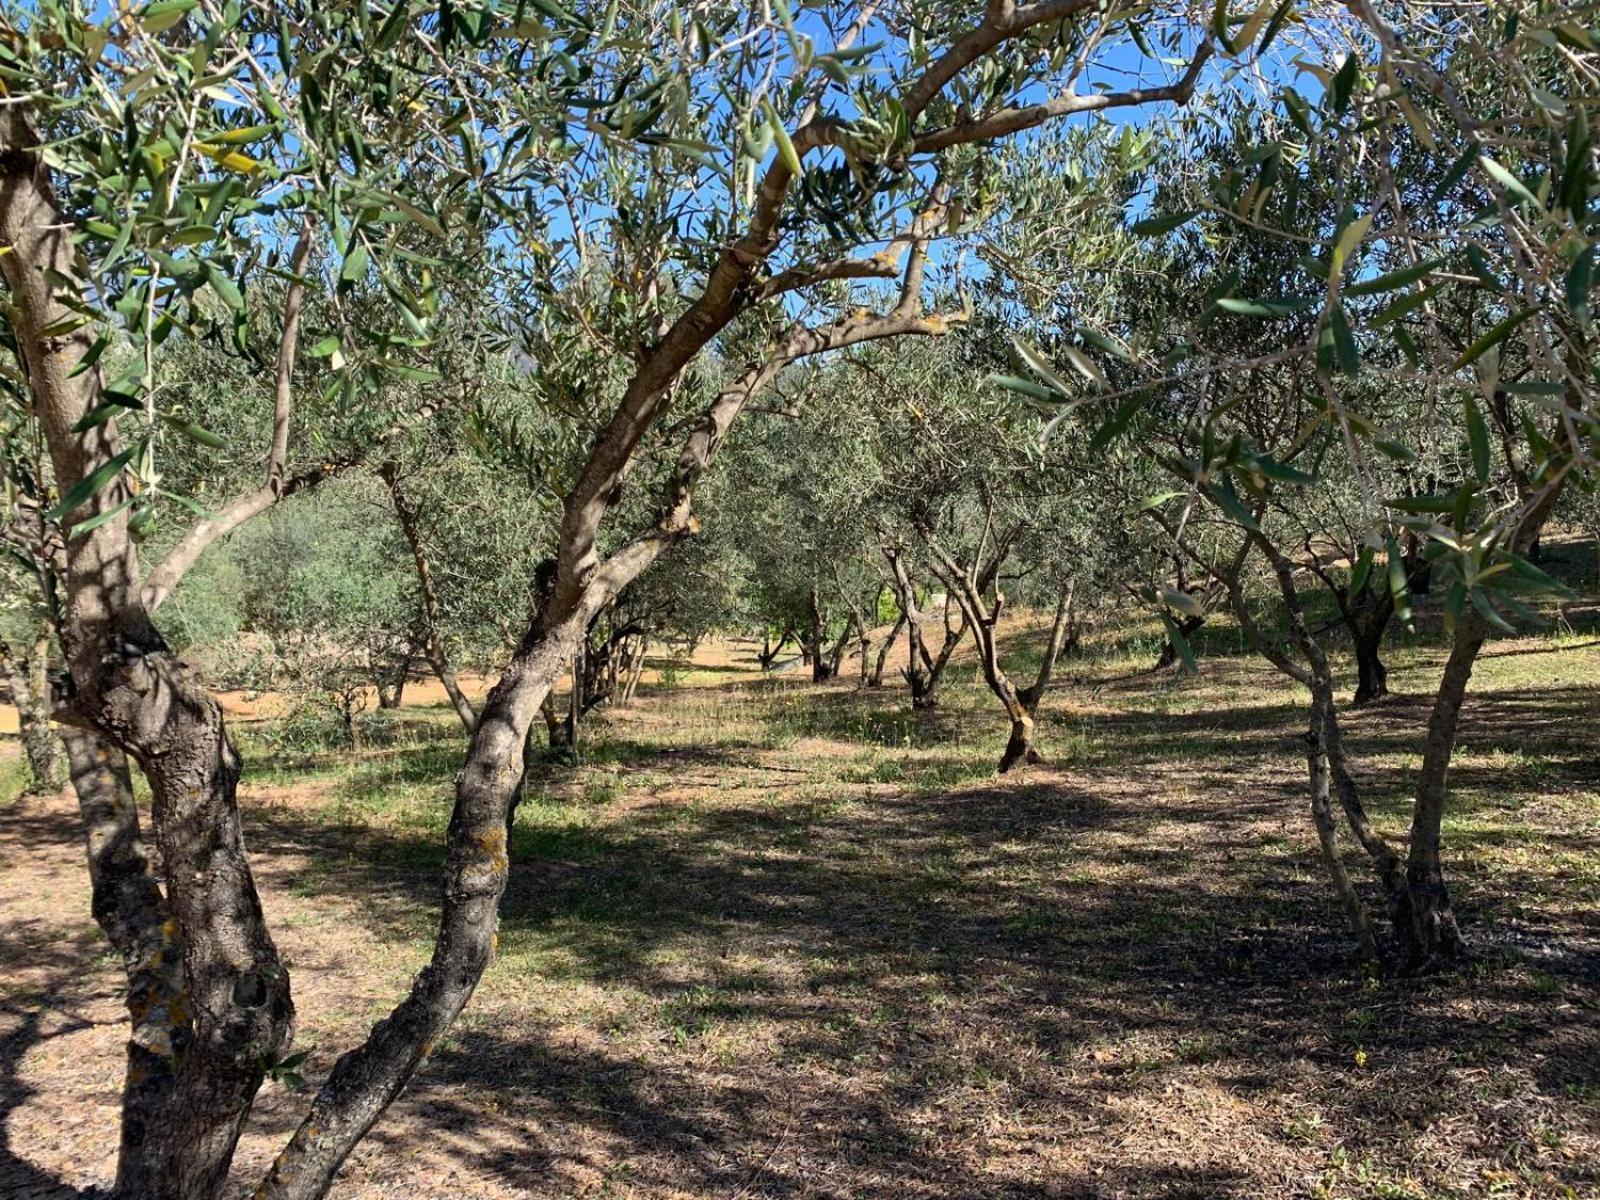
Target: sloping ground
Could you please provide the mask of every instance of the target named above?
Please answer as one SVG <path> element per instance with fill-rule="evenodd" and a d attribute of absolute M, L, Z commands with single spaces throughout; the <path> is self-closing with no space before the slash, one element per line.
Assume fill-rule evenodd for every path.
<path fill-rule="evenodd" d="M 1297 697 L 1244 662 L 1212 662 L 1202 683 L 1128 671 L 1145 656 L 1091 664 L 1050 701 L 1042 740 L 1055 765 L 1000 782 L 989 776 L 1003 738 L 985 693 L 958 677 L 940 713 L 914 717 L 902 693 L 747 679 L 654 694 L 592 733 L 583 766 L 550 768 L 547 790 L 520 813 L 499 956 L 462 1023 L 339 1179 L 342 1200 L 406 1197 L 1281 1197 L 1600 1196 L 1600 647 L 1573 637 L 1495 644 L 1474 681 L 1447 835 L 1460 906 L 1480 959 L 1462 974 L 1420 981 L 1370 980 L 1355 961 L 1321 877 L 1304 808 Z M 251 760 L 244 805 L 267 913 L 291 966 L 312 1085 L 401 993 L 429 946 L 440 838 L 459 741 L 443 719 L 435 736 L 363 755 Z M 117 969 L 92 925 L 71 806 L 65 797 L 0 808 L 0 1195 L 58 1197 L 105 1182 L 112 1168 L 122 1032 Z M 1437 653 L 1402 654 L 1391 681 L 1403 697 L 1353 718 L 1352 740 L 1371 798 L 1396 832 Z M 269 1086 L 239 1156 L 243 1189 L 293 1126 L 301 1100 Z"/>

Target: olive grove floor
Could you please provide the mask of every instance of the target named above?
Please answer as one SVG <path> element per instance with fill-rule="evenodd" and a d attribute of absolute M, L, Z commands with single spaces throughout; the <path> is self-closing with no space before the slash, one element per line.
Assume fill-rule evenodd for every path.
<path fill-rule="evenodd" d="M 556 767 L 519 817 L 498 957 L 462 1022 L 338 1179 L 339 1200 L 448 1197 L 861 1197 L 1600 1197 L 1600 642 L 1575 632 L 1491 644 L 1475 678 L 1456 767 L 1446 850 L 1475 963 L 1459 974 L 1414 981 L 1368 977 L 1325 889 L 1305 808 L 1301 697 L 1250 660 L 1230 656 L 1221 630 L 1199 680 L 1134 672 L 1153 657 L 1147 640 L 1110 639 L 1047 700 L 1041 742 L 1052 764 L 999 782 L 990 774 L 1003 737 L 991 700 L 965 669 L 936 714 L 914 717 L 899 686 L 875 691 L 753 675 L 732 661 L 661 686 L 593 728 L 580 766 Z M 400 996 L 431 940 L 436 868 L 460 739 L 442 711 L 417 709 L 362 753 L 284 749 L 260 726 L 241 732 L 249 766 L 241 800 L 267 914 L 293 974 L 309 1086 Z M 71 799 L 0 799 L 0 1196 L 56 1199 L 93 1193 L 113 1168 L 122 1032 L 118 967 L 92 922 Z M 1393 647 L 1395 698 L 1351 717 L 1351 740 L 1370 799 L 1398 836 L 1439 648 Z M 296 1121 L 303 1099 L 274 1084 L 266 1088 L 238 1157 L 241 1194 Z M 1018 632 L 1014 652 L 1026 661 L 1037 630 Z"/>

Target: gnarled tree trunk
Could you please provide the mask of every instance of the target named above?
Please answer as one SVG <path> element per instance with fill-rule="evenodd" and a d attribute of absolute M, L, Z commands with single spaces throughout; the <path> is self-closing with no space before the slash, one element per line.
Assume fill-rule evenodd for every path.
<path fill-rule="evenodd" d="M 188 1009 L 181 938 L 151 867 L 143 841 L 126 758 L 121 751 L 89 731 L 67 726 L 63 734 L 82 817 L 91 884 L 93 916 L 123 960 L 127 989 L 125 999 L 131 1026 L 124 1083 L 116 1189 L 119 1196 L 131 1198 L 164 1194 L 160 1130 L 175 1089 L 177 1063 L 186 1052 L 192 1031 Z"/>
<path fill-rule="evenodd" d="M 67 540 L 58 568 L 66 591 L 59 634 L 72 681 L 72 716 L 138 760 L 151 786 L 153 826 L 168 882 L 168 909 L 183 934 L 184 1006 L 193 1024 L 160 1119 L 145 1127 L 142 1151 L 149 1166 L 148 1200 L 211 1200 L 225 1180 L 238 1135 L 269 1063 L 289 1040 L 294 1023 L 287 976 L 265 926 L 243 846 L 235 794 L 239 764 L 217 704 L 191 670 L 174 657 L 149 620 L 125 502 L 133 499 L 125 479 L 115 475 L 63 519 L 80 530 Z M 0 241 L 11 249 L 0 260 L 10 290 L 12 327 L 27 370 L 33 409 L 49 449 L 56 485 L 64 495 L 118 457 L 116 422 L 84 423 L 103 396 L 99 368 L 84 362 L 94 345 L 93 327 L 76 322 L 57 296 L 57 280 L 78 277 L 71 225 L 63 222 L 24 107 L 9 104 L 0 108 Z"/>

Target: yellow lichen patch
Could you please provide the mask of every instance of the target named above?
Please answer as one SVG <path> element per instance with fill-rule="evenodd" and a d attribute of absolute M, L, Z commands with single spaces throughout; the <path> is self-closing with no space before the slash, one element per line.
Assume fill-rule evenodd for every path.
<path fill-rule="evenodd" d="M 505 830 L 502 826 L 480 836 L 476 840 L 476 844 L 486 857 L 491 868 L 497 871 L 503 870 L 507 867 L 506 838 Z"/>

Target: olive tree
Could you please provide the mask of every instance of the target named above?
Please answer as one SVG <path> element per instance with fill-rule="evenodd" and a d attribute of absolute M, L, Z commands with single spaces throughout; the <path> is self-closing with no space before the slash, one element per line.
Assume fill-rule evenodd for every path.
<path fill-rule="evenodd" d="M 594 437 L 561 497 L 554 551 L 534 612 L 479 713 L 455 787 L 434 956 L 391 1015 L 338 1061 L 257 1191 L 264 1197 L 317 1197 L 461 1012 L 489 960 L 506 873 L 505 824 L 521 773 L 526 730 L 596 615 L 695 526 L 694 490 L 744 406 L 795 361 L 885 337 L 944 332 L 953 316 L 925 310 L 931 244 L 972 215 L 968 191 L 986 143 L 1077 114 L 1187 99 L 1215 46 L 1182 3 L 1111 9 L 1090 0 L 997 1 L 975 15 L 928 3 L 903 13 L 841 4 L 801 30 L 782 8 L 660 14 L 619 4 L 593 13 L 487 2 L 426 12 L 343 4 L 308 7 L 174 0 L 135 12 L 50 3 L 8 20 L 0 64 L 11 94 L 0 112 L 0 226 L 10 325 L 28 381 L 22 402 L 50 449 L 49 518 L 60 529 L 61 637 L 73 691 L 61 715 L 84 733 L 73 771 L 93 823 L 91 871 L 107 903 L 104 925 L 127 959 L 135 1026 L 118 1188 L 129 1196 L 212 1197 L 224 1186 L 240 1129 L 267 1070 L 286 1058 L 294 1028 L 290 981 L 261 913 L 235 802 L 240 765 L 217 702 L 161 637 L 153 612 L 207 545 L 288 494 L 300 326 L 308 292 L 329 297 L 329 320 L 306 351 L 328 378 L 321 396 L 389 424 L 388 382 L 441 379 L 426 363 L 430 326 L 445 294 L 538 341 L 544 314 L 587 324 Z M 163 485 L 162 461 L 173 436 L 208 444 L 208 431 L 165 403 L 162 347 L 208 323 L 248 336 L 237 318 L 253 280 L 280 280 L 270 440 L 261 485 L 198 517 L 160 563 L 143 568 L 139 541 L 153 514 L 184 500 Z M 694 405 L 650 523 L 601 537 L 640 457 L 673 405 Z M 1149 86 L 1099 88 L 1098 66 L 1136 41 L 1184 58 Z M 166 885 L 157 885 L 140 850 L 123 754 L 148 778 Z M 755 322 L 771 333 L 715 363 L 723 336 Z M 378 321 L 352 298 L 381 291 L 393 301 Z"/>
<path fill-rule="evenodd" d="M 1329 789 L 1383 885 L 1402 959 L 1414 970 L 1458 958 L 1464 949 L 1445 885 L 1441 840 L 1450 762 L 1473 665 L 1490 631 L 1527 612 L 1526 597 L 1553 586 L 1527 556 L 1564 490 L 1593 470 L 1596 423 L 1594 356 L 1589 310 L 1594 277 L 1593 146 L 1584 112 L 1562 98 L 1583 92 L 1594 54 L 1541 5 L 1386 6 L 1351 3 L 1352 20 L 1329 29 L 1327 60 L 1305 64 L 1320 83 L 1315 101 L 1286 85 L 1279 105 L 1244 112 L 1237 137 L 1225 133 L 1132 227 L 1156 240 L 1183 292 L 1165 292 L 1163 320 L 1123 329 L 1161 436 L 1154 444 L 1177 489 L 1151 499 L 1176 547 L 1219 579 L 1258 650 L 1311 691 L 1310 762 L 1314 809 L 1326 809 Z M 1403 619 L 1411 603 L 1405 539 L 1418 539 L 1452 640 L 1421 744 L 1407 847 L 1397 850 L 1371 824 L 1343 748 L 1334 679 L 1322 639 L 1307 618 L 1303 587 L 1334 576 L 1285 511 L 1304 510 L 1285 491 L 1320 487 L 1323 470 L 1337 463 L 1356 482 L 1363 538 L 1342 585 L 1359 595 L 1378 572 Z M 1268 570 L 1290 623 L 1286 642 L 1253 625 L 1240 575 L 1255 554 Z M 1394 494 L 1377 461 L 1422 462 L 1431 449 L 1420 441 L 1448 421 L 1455 458 Z M 1229 556 L 1186 549 L 1197 513 L 1234 527 L 1237 549 Z M 1372 379 L 1406 379 L 1414 404 L 1402 414 L 1372 402 Z M 1064 403 L 1081 402 L 1080 389 L 1052 387 Z M 1316 811 L 1326 852 L 1332 821 Z M 1479 120 L 1491 97 L 1503 119 Z M 1240 334 L 1240 320 L 1270 331 Z"/>

